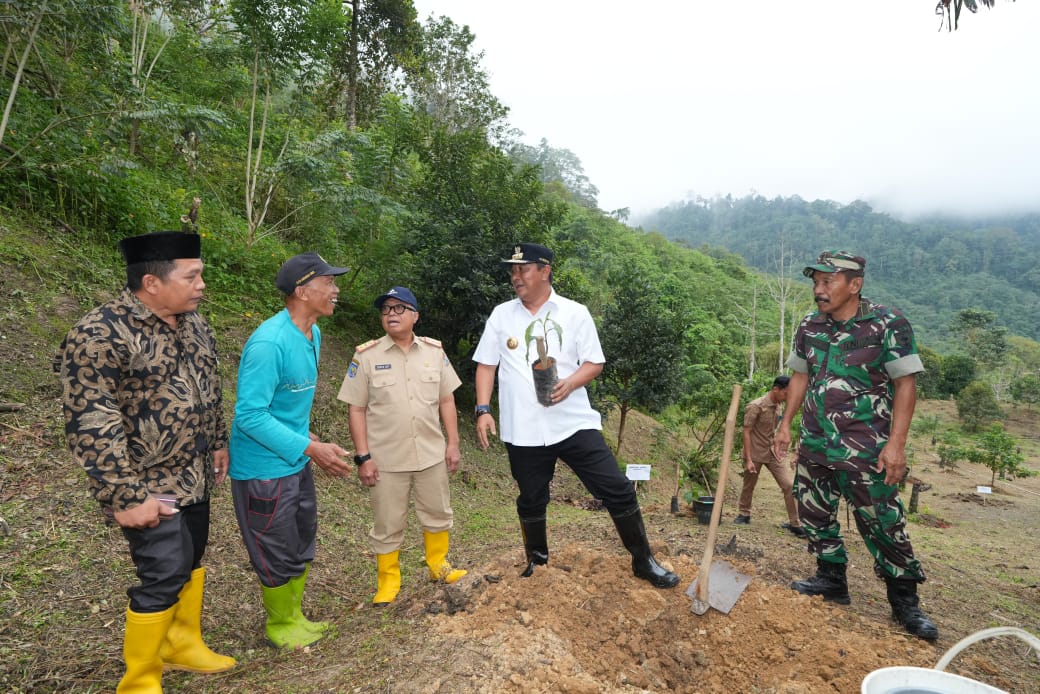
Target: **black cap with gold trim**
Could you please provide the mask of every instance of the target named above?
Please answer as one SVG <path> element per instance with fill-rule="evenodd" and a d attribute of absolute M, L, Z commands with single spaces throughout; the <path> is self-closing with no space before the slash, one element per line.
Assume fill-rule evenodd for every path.
<path fill-rule="evenodd" d="M 318 253 L 308 252 L 294 256 L 283 263 L 276 276 L 275 284 L 282 293 L 286 295 L 292 294 L 296 287 L 302 286 L 317 276 L 338 276 L 348 272 L 350 268 L 330 266 Z"/>
<path fill-rule="evenodd" d="M 543 245 L 525 242 L 515 245 L 511 258 L 502 260 L 503 264 L 513 265 L 520 264 L 541 263 L 547 265 L 552 265 L 554 255 L 552 251 Z"/>

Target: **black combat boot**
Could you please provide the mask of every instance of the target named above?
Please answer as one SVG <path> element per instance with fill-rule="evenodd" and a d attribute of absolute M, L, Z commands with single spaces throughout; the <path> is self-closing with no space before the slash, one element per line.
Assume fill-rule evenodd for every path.
<path fill-rule="evenodd" d="M 846 564 L 827 562 L 817 557 L 817 570 L 816 575 L 803 580 L 791 582 L 790 587 L 800 593 L 811 596 L 820 595 L 826 601 L 847 605 L 851 603 L 846 576 Z"/>
<path fill-rule="evenodd" d="M 520 519 L 523 539 L 527 561 L 527 566 L 521 574 L 522 577 L 528 577 L 532 575 L 536 565 L 546 565 L 548 561 L 548 552 L 546 530 L 546 517 L 538 519 Z"/>
<path fill-rule="evenodd" d="M 667 588 L 675 586 L 679 581 L 679 577 L 674 573 L 665 569 L 658 564 L 652 554 L 640 510 L 637 506 L 633 511 L 612 518 L 623 544 L 633 557 L 632 562 L 633 572 L 635 576 L 646 580 L 656 587 Z"/>
<path fill-rule="evenodd" d="M 885 577 L 888 599 L 892 608 L 892 619 L 900 624 L 911 634 L 919 638 L 932 641 L 938 638 L 938 630 L 934 623 L 920 610 L 917 592 L 917 581 Z"/>

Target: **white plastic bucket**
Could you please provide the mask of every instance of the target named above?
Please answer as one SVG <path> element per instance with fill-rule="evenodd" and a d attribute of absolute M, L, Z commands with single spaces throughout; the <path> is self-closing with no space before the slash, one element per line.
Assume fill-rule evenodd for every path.
<path fill-rule="evenodd" d="M 861 694 L 1007 694 L 1006 691 L 962 676 L 934 669 L 908 666 L 887 667 L 872 672 L 862 681 Z"/>
<path fill-rule="evenodd" d="M 1031 646 L 1040 662 L 1040 639 L 1025 630 L 1015 627 L 994 627 L 977 632 L 962 639 L 952 646 L 937 663 L 934 669 L 906 666 L 883 668 L 868 674 L 861 684 L 861 694 L 1008 694 L 1006 691 L 962 676 L 945 672 L 946 668 L 961 651 L 970 645 L 982 640 L 999 636 L 1015 636 Z"/>

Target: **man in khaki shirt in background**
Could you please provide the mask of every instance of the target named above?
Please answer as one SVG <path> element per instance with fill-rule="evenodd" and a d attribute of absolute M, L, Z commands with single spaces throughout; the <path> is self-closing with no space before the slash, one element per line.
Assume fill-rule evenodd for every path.
<path fill-rule="evenodd" d="M 775 457 L 773 450 L 774 435 L 780 418 L 780 409 L 787 399 L 788 376 L 778 376 L 773 382 L 771 390 L 763 396 L 746 404 L 743 425 L 743 457 L 744 463 L 743 484 L 738 506 L 739 514 L 733 522 L 737 524 L 750 524 L 753 493 L 763 467 L 768 468 L 782 491 L 789 520 L 781 526 L 800 538 L 805 536 L 797 512 L 797 506 L 792 494 L 793 470 Z"/>
<path fill-rule="evenodd" d="M 456 408 L 453 393 L 461 383 L 437 339 L 416 336 L 412 330 L 419 317 L 417 298 L 408 288 L 394 287 L 374 300 L 387 335 L 358 346 L 337 397 L 349 405 L 349 428 L 357 453 L 354 458 L 359 479 L 370 488 L 375 523 L 369 535 L 370 545 L 377 556 L 377 590 L 372 603 L 383 607 L 394 600 L 400 589 L 399 549 L 406 529 L 410 488 L 414 484 L 415 510 L 424 532 L 425 553 L 431 580 L 454 583 L 468 572 L 453 568 L 446 560 L 449 545 L 448 532 L 454 521 L 450 504 L 448 474 L 458 470 L 460 455 Z"/>

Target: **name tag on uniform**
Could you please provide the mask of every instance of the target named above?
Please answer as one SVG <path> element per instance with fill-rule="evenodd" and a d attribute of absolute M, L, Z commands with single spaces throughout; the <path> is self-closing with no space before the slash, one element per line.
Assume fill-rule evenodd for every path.
<path fill-rule="evenodd" d="M 376 370 L 387 370 L 391 369 L 391 364 L 378 364 L 374 366 L 375 371 Z"/>

